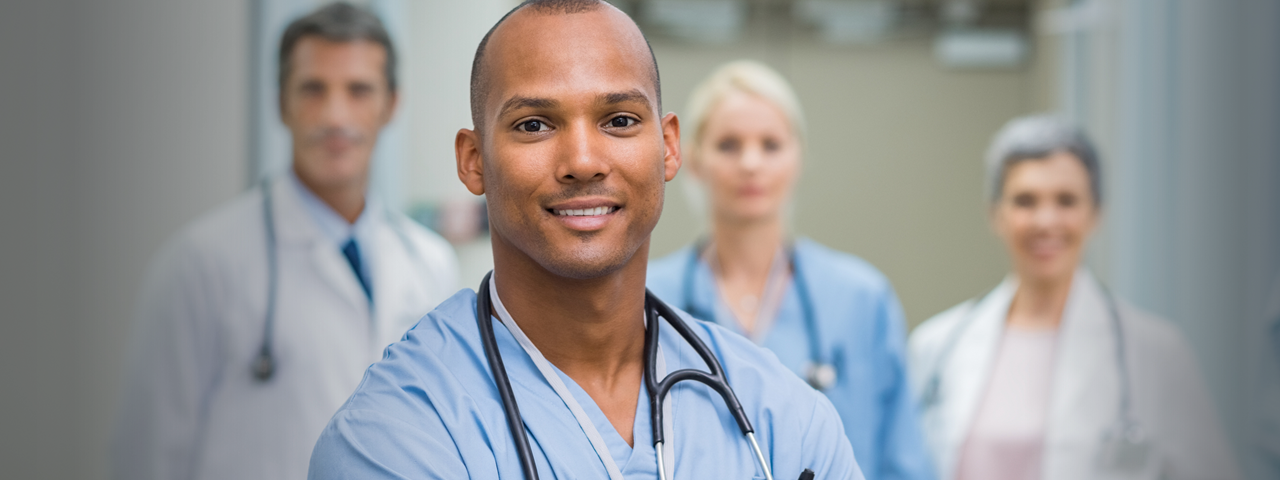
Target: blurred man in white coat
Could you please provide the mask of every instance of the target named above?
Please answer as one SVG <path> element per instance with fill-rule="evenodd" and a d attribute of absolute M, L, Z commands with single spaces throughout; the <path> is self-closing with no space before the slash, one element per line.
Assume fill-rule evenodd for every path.
<path fill-rule="evenodd" d="M 381 204 L 368 190 L 370 163 L 378 134 L 396 110 L 395 51 L 381 22 L 368 11 L 345 4 L 332 4 L 288 25 L 279 46 L 280 114 L 292 137 L 292 167 L 191 224 L 170 240 L 151 265 L 143 289 L 119 424 L 113 440 L 113 476 L 122 479 L 305 479 L 311 449 L 328 420 L 358 385 L 367 366 L 380 358 L 381 351 L 452 292 L 456 283 L 456 258 L 441 238 Z"/>

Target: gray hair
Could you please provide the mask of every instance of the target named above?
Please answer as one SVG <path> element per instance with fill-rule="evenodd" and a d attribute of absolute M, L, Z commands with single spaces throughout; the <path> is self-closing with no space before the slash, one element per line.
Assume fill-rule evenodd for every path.
<path fill-rule="evenodd" d="M 1013 119 L 1004 125 L 996 135 L 986 153 L 985 160 L 988 201 L 993 204 L 1000 200 L 1008 170 L 1014 165 L 1023 161 L 1041 159 L 1058 152 L 1070 153 L 1080 161 L 1088 173 L 1092 197 L 1096 205 L 1102 205 L 1102 175 L 1100 163 L 1096 150 L 1084 132 L 1073 124 L 1055 115 L 1042 114 Z"/>
<path fill-rule="evenodd" d="M 291 70 L 291 62 L 293 51 L 300 40 L 308 36 L 317 36 L 326 40 L 337 42 L 348 42 L 360 40 L 366 40 L 382 46 L 386 54 L 384 70 L 388 88 L 394 92 L 397 87 L 396 74 L 397 56 L 389 35 L 381 20 L 372 12 L 345 2 L 335 2 L 322 7 L 309 14 L 294 21 L 286 27 L 281 39 L 278 56 L 279 85 L 282 96 Z"/>

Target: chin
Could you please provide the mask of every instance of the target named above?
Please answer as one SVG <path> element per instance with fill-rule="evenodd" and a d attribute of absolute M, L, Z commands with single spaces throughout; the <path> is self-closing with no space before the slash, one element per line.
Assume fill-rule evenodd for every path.
<path fill-rule="evenodd" d="M 337 157 L 327 157 L 320 161 L 313 161 L 306 170 L 312 178 L 321 183 L 328 185 L 342 185 L 357 180 L 362 177 L 368 166 L 368 162 L 362 160 L 351 154 L 347 154 Z"/>
<path fill-rule="evenodd" d="M 1040 282 L 1053 282 L 1067 278 L 1074 274 L 1077 265 L 1064 258 L 1055 258 L 1044 260 L 1030 260 L 1027 265 L 1030 267 L 1025 270 L 1025 275 L 1029 276 L 1028 280 L 1032 280 Z"/>
<path fill-rule="evenodd" d="M 616 272 L 626 266 L 635 254 L 634 249 L 629 252 L 619 247 L 610 247 L 601 242 L 593 242 L 601 245 L 585 245 L 581 248 L 572 250 L 553 253 L 539 262 L 543 268 L 558 276 L 580 280 L 586 280 L 600 278 Z"/>
<path fill-rule="evenodd" d="M 736 223 L 745 224 L 751 224 L 769 220 L 777 216 L 776 210 L 769 208 L 749 208 L 739 208 L 728 213 L 724 218 L 730 219 Z"/>

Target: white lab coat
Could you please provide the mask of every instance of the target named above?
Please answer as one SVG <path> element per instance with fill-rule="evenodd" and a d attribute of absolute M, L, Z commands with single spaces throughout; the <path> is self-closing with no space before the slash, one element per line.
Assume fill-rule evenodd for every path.
<path fill-rule="evenodd" d="M 1191 348 L 1173 325 L 1118 301 L 1132 381 L 1133 415 L 1153 442 L 1154 452 L 1146 469 L 1126 476 L 1100 472 L 1096 467 L 1104 433 L 1115 422 L 1119 409 L 1120 386 L 1114 337 L 1106 294 L 1087 269 L 1078 269 L 1062 320 L 1044 443 L 1043 480 L 1069 480 L 1105 478 L 1180 479 L 1234 479 L 1240 476 Z M 956 328 L 970 318 L 971 324 L 960 334 L 948 359 L 941 365 L 938 404 L 922 412 L 921 421 L 942 480 L 954 478 L 959 456 L 987 385 L 1017 282 L 1012 276 L 979 302 L 969 301 L 948 310 L 918 326 L 909 340 L 909 365 L 915 393 L 923 392 Z"/>
<path fill-rule="evenodd" d="M 286 177 L 273 179 L 272 195 L 278 244 L 279 277 L 273 347 L 276 367 L 274 376 L 265 382 L 255 379 L 250 368 L 263 340 L 268 288 L 267 245 L 260 188 L 254 189 L 195 222 L 171 240 L 153 262 L 144 284 L 119 423 L 112 447 L 114 477 L 121 479 L 305 479 L 310 455 L 323 427 L 358 385 L 367 366 L 380 358 L 383 347 L 401 338 L 405 331 L 455 290 L 457 270 L 455 254 L 441 238 L 399 214 L 370 206 L 372 243 L 359 245 L 371 279 L 372 307 L 347 260 L 331 240 L 326 238 L 304 207 L 298 186 Z"/>

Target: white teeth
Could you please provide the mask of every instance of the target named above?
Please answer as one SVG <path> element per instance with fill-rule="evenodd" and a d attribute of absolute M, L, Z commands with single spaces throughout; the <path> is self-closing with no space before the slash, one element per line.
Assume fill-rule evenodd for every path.
<path fill-rule="evenodd" d="M 553 211 L 555 215 L 564 216 L 595 216 L 608 214 L 612 211 L 612 207 L 595 207 L 597 208 L 585 209 L 579 209 L 557 210 Z"/>

